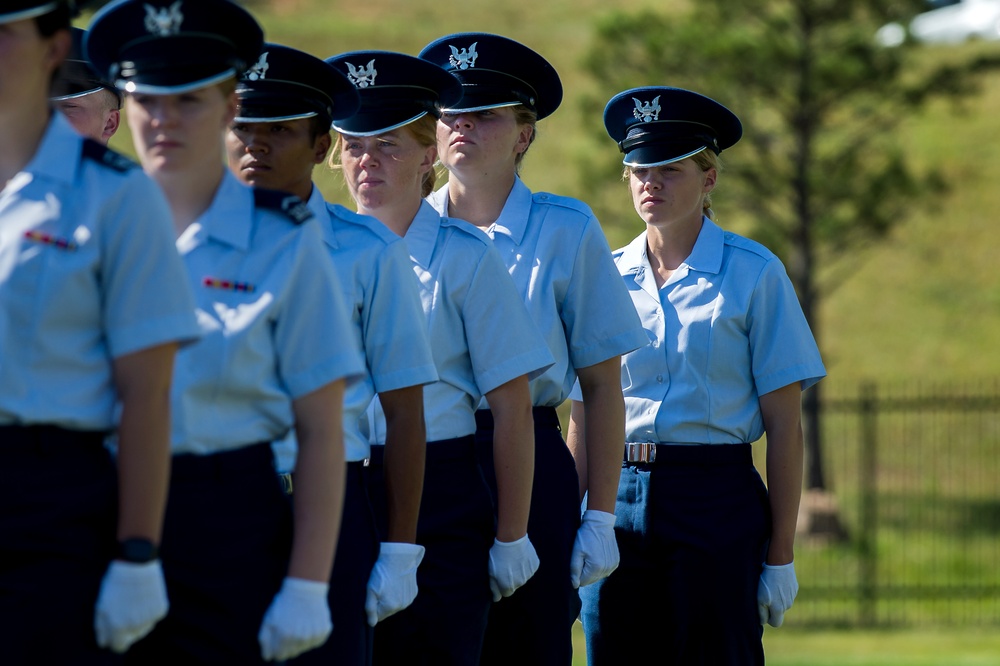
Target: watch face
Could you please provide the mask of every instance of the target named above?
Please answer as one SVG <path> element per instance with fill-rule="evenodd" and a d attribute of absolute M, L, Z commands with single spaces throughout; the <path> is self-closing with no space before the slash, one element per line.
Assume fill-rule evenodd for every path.
<path fill-rule="evenodd" d="M 136 539 L 127 539 L 119 543 L 119 552 L 118 559 L 134 563 L 146 563 L 155 560 L 158 556 L 158 552 L 157 548 L 150 540 L 134 538 Z"/>

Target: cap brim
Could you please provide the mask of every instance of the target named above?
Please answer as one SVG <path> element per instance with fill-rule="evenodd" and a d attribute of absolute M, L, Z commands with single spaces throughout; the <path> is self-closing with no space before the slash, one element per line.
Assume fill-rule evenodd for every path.
<path fill-rule="evenodd" d="M 281 115 L 276 110 L 269 114 L 263 109 L 241 109 L 240 113 L 234 117 L 233 122 L 244 123 L 285 122 L 310 118 L 320 115 L 316 112 L 293 113 L 291 114 Z"/>
<path fill-rule="evenodd" d="M 98 86 L 98 87 L 82 90 L 78 92 L 67 92 L 63 94 L 49 97 L 51 101 L 61 101 L 79 98 L 94 94 L 107 89 L 102 86 Z"/>
<path fill-rule="evenodd" d="M 653 168 L 681 161 L 704 151 L 709 147 L 703 144 L 698 148 L 679 154 L 674 150 L 662 146 L 650 145 L 639 147 L 626 154 L 623 160 L 623 165 L 634 168 Z"/>
<path fill-rule="evenodd" d="M 183 77 L 171 76 L 177 72 L 164 72 L 161 78 L 152 73 L 146 76 L 116 81 L 116 86 L 125 93 L 132 94 L 164 95 L 177 94 L 199 90 L 222 82 L 228 79 L 235 78 L 236 74 L 235 70 L 231 68 L 226 71 L 194 80 L 190 77 Z M 177 83 L 177 78 L 182 78 L 183 83 Z"/>
<path fill-rule="evenodd" d="M 54 11 L 58 6 L 59 2 L 53 2 L 39 6 L 12 12 L 0 13 L 0 24 L 10 23 L 12 22 L 31 19 Z"/>
<path fill-rule="evenodd" d="M 398 114 L 387 113 L 383 114 L 374 113 L 356 116 L 342 121 L 338 121 L 333 124 L 333 129 L 342 134 L 353 136 L 373 136 L 386 133 L 403 127 L 425 116 L 430 112 L 422 111 L 416 115 L 401 119 Z"/>

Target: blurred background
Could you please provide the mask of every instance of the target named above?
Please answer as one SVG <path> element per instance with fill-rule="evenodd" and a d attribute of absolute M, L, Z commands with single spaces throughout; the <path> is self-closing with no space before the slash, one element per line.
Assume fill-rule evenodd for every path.
<path fill-rule="evenodd" d="M 781 630 L 766 629 L 765 648 L 770 664 L 1000 664 L 1000 299 L 1000 24 L 1000 0 L 646 0 L 529 0 L 438 2 L 419 0 L 248 0 L 245 4 L 265 26 L 266 38 L 324 57 L 361 48 L 412 53 L 443 34 L 462 31 L 495 32 L 519 40 L 543 54 L 559 71 L 566 91 L 560 109 L 541 123 L 521 176 L 531 188 L 577 197 L 595 208 L 611 247 L 620 247 L 643 230 L 621 178 L 621 155 L 602 127 L 603 106 L 616 92 L 639 85 L 670 85 L 698 90 L 730 107 L 744 121 L 744 140 L 723 154 L 725 168 L 713 199 L 720 225 L 765 243 L 783 259 L 821 347 L 830 376 L 804 396 L 808 465 L 796 560 L 801 591 Z M 350 204 L 338 172 L 318 166 L 315 180 L 329 201 Z M 110 145 L 134 155 L 126 126 Z M 766 441 L 754 446 L 763 476 Z M 655 599 L 648 600 L 650 631 L 655 632 Z M 76 22 L 86 28 L 91 9 Z M 576 664 L 586 664 L 581 642 Z"/>

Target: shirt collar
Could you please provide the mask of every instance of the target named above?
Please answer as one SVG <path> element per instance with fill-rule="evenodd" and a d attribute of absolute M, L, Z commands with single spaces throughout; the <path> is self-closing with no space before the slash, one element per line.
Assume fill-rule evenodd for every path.
<path fill-rule="evenodd" d="M 682 265 L 686 266 L 691 270 L 708 273 L 716 274 L 721 270 L 725 236 L 725 232 L 709 218 L 703 216 L 703 224 L 690 255 L 686 258 Z M 622 273 L 636 272 L 650 265 L 646 253 L 647 246 L 646 242 L 647 234 L 643 232 L 624 248 L 618 262 Z"/>
<path fill-rule="evenodd" d="M 61 113 L 53 111 L 48 125 L 34 156 L 23 171 L 35 173 L 44 178 L 67 183 L 74 183 L 81 161 L 82 144 L 84 140 L 72 127 Z M 71 152 L 66 149 L 70 145 L 74 146 Z"/>
<path fill-rule="evenodd" d="M 421 201 L 420 207 L 404 237 L 411 257 L 422 267 L 426 270 L 430 265 L 436 244 L 441 222 L 441 217 L 435 209 L 426 201 Z"/>
<path fill-rule="evenodd" d="M 692 270 L 705 273 L 718 274 L 722 266 L 725 234 L 722 229 L 707 217 L 703 217 L 703 222 L 701 230 L 691 253 L 684 263 Z"/>
<path fill-rule="evenodd" d="M 255 219 L 255 208 L 253 190 L 236 179 L 229 170 L 225 168 L 223 178 L 210 206 L 196 221 L 209 237 L 243 251 L 248 249 Z"/>
<path fill-rule="evenodd" d="M 339 243 L 336 238 L 333 221 L 337 215 L 336 206 L 326 202 L 319 188 L 314 185 L 306 205 L 318 222 L 321 230 L 321 234 L 326 245 L 333 249 L 339 248 Z"/>
<path fill-rule="evenodd" d="M 520 245 L 525 233 L 533 199 L 530 189 L 523 183 L 519 177 L 515 176 L 515 181 L 507 200 L 498 218 L 494 224 L 492 231 L 494 235 L 498 233 L 506 235 L 511 238 L 516 245 Z"/>

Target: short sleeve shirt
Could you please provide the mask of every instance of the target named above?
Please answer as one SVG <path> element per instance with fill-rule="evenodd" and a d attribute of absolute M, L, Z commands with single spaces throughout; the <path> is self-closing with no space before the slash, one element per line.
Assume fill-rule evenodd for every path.
<path fill-rule="evenodd" d="M 404 241 L 375 218 L 351 212 L 342 206 L 325 202 L 319 189 L 314 187 L 308 205 L 318 221 L 326 249 L 333 262 L 342 290 L 355 343 L 364 353 L 366 372 L 349 386 L 345 394 L 343 412 L 346 461 L 361 461 L 369 456 L 368 424 L 365 412 L 376 393 L 431 383 L 438 378 L 427 334 L 426 324 L 416 280 Z M 294 448 L 294 434 L 290 434 L 282 443 L 282 452 L 278 453 L 280 469 L 293 469 L 294 462 L 287 459 L 294 451 L 286 451 L 287 446 Z"/>
<path fill-rule="evenodd" d="M 599 224 L 589 207 L 578 200 L 546 193 L 532 193 L 518 177 L 500 215 L 487 231 L 504 262 L 519 294 L 546 341 L 555 362 L 545 373 L 531 381 L 532 402 L 537 406 L 558 406 L 567 398 L 576 378 L 576 368 L 591 366 L 645 345 L 648 340 L 613 262 L 607 241 Z M 448 189 L 446 185 L 427 198 L 440 214 L 447 215 Z"/>
<path fill-rule="evenodd" d="M 484 394 L 522 375 L 532 378 L 552 366 L 553 358 L 518 294 L 496 249 L 485 234 L 466 222 L 440 216 L 427 202 L 423 202 L 404 238 L 418 282 L 421 301 L 439 381 L 424 387 L 424 403 L 428 442 L 464 436 L 476 432 L 475 410 Z M 385 442 L 384 413 L 376 400 L 373 404 L 373 441 L 380 444 Z"/>
<path fill-rule="evenodd" d="M 647 256 L 645 232 L 613 256 L 649 338 L 647 345 L 622 357 L 621 377 L 626 409 L 626 441 L 701 444 L 751 443 L 765 433 L 758 397 L 795 382 L 805 390 L 827 374 L 815 342 L 792 285 L 779 259 L 761 244 L 723 230 L 706 217 L 691 254 L 658 290 Z"/>
<path fill-rule="evenodd" d="M 339 379 L 353 378 L 364 371 L 363 359 L 351 329 L 342 290 L 322 240 L 319 225 L 297 198 L 279 193 L 254 190 L 240 183 L 227 171 L 210 207 L 176 239 L 197 303 L 197 315 L 203 334 L 200 341 L 178 353 L 172 392 L 172 442 L 174 453 L 215 453 L 285 436 L 293 424 L 292 401 Z"/>
<path fill-rule="evenodd" d="M 71 429 L 107 431 L 114 427 L 117 396 L 113 382 L 113 359 L 164 343 L 193 341 L 198 335 L 193 296 L 175 248 L 171 211 L 159 188 L 137 165 L 100 144 L 78 135 L 61 115 L 54 113 L 39 147 L 29 164 L 0 191 L 0 350 L 0 424 L 49 424 Z"/>

